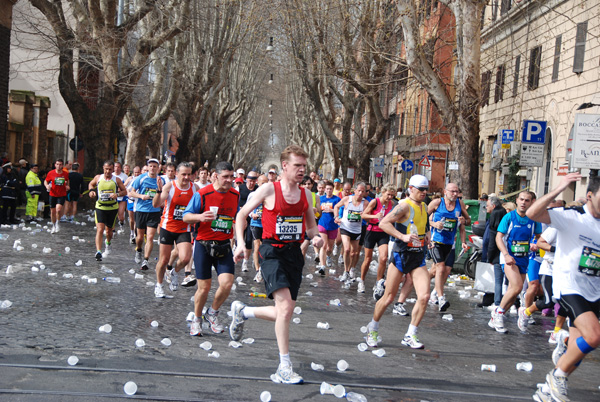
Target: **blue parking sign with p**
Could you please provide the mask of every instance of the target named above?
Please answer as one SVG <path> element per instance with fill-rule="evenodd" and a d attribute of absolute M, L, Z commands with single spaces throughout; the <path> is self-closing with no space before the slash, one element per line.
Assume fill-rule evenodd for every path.
<path fill-rule="evenodd" d="M 523 124 L 522 139 L 522 143 L 532 143 L 545 144 L 545 136 L 547 124 L 547 121 L 524 120 Z"/>

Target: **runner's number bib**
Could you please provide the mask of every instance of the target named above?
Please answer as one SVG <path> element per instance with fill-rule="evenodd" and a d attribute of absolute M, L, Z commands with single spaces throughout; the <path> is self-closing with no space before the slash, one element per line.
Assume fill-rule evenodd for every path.
<path fill-rule="evenodd" d="M 280 240 L 285 241 L 297 241 L 301 239 L 302 233 L 302 224 L 303 216 L 278 216 L 276 224 L 275 231 Z"/>
<path fill-rule="evenodd" d="M 529 242 L 527 241 L 513 241 L 510 250 L 514 257 L 524 257 L 528 256 L 529 250 Z"/>
<path fill-rule="evenodd" d="M 584 246 L 582 252 L 580 259 L 579 266 L 579 271 L 587 275 L 594 276 L 600 276 L 600 250 L 595 249 L 588 246 Z"/>
<path fill-rule="evenodd" d="M 176 220 L 183 220 L 183 213 L 186 207 L 185 205 L 176 205 L 173 212 L 173 219 Z"/>
<path fill-rule="evenodd" d="M 211 226 L 212 230 L 216 232 L 220 232 L 230 234 L 232 230 L 233 224 L 233 218 L 229 216 L 223 215 L 217 215 L 216 219 L 212 221 Z"/>
<path fill-rule="evenodd" d="M 359 222 L 362 220 L 360 212 L 356 211 L 349 211 L 347 217 L 348 222 L 354 223 Z"/>

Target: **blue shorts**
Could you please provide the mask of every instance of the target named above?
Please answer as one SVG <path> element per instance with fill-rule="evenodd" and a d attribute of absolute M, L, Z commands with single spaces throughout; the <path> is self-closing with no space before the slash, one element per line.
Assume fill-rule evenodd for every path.
<path fill-rule="evenodd" d="M 522 274 L 526 274 L 528 270 L 528 268 L 517 265 L 517 266 L 519 269 L 519 273 Z M 506 264 L 501 264 L 502 270 L 504 274 L 504 265 Z M 539 272 L 539 267 L 538 270 Z"/>
<path fill-rule="evenodd" d="M 405 274 L 407 274 L 411 272 L 415 269 L 426 265 L 425 256 L 425 252 L 406 252 L 402 253 L 396 252 L 392 252 L 392 262 L 399 271 Z"/>
<path fill-rule="evenodd" d="M 539 262 L 534 259 L 530 259 L 527 271 L 527 277 L 529 282 L 536 280 L 539 280 L 539 271 L 541 266 L 541 262 Z"/>
<path fill-rule="evenodd" d="M 127 210 L 133 212 L 134 212 L 134 205 L 133 201 L 128 201 L 127 204 Z"/>
<path fill-rule="evenodd" d="M 234 269 L 235 267 L 233 259 L 233 254 L 231 248 L 229 248 L 228 254 L 221 258 L 216 258 L 211 256 L 206 249 L 206 247 L 199 241 L 194 241 L 194 247 L 193 258 L 195 267 L 196 277 L 199 280 L 206 280 L 212 278 L 212 267 L 214 266 L 218 276 L 219 275 L 225 273 L 234 274 Z"/>

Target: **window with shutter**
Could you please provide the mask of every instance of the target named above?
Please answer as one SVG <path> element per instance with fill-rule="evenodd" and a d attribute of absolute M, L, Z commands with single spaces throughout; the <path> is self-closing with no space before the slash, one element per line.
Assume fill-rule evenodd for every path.
<path fill-rule="evenodd" d="M 518 93 L 519 82 L 520 66 L 520 61 L 521 57 L 522 56 L 518 55 L 515 60 L 515 68 L 513 86 L 513 97 L 516 97 Z"/>
<path fill-rule="evenodd" d="M 489 98 L 491 83 L 491 71 L 487 71 L 482 74 L 482 78 L 481 80 L 482 84 L 481 89 L 482 87 L 481 98 L 481 107 L 489 105 Z"/>
<path fill-rule="evenodd" d="M 573 72 L 578 73 L 583 72 L 584 62 L 585 49 L 585 45 L 587 33 L 587 28 L 588 22 L 587 21 L 577 24 L 576 38 L 574 59 L 573 66 Z"/>
<path fill-rule="evenodd" d="M 496 79 L 494 98 L 495 103 L 497 103 L 503 100 L 503 90 L 505 79 L 505 65 L 502 65 L 497 68 Z"/>
<path fill-rule="evenodd" d="M 562 35 L 558 35 L 555 40 L 555 49 L 553 66 L 552 77 L 552 82 L 556 82 L 558 79 L 559 70 L 560 64 L 560 56 L 562 40 Z"/>
<path fill-rule="evenodd" d="M 531 90 L 537 89 L 539 85 L 539 80 L 541 60 L 541 46 L 533 48 L 530 52 L 530 61 L 528 79 L 528 89 Z"/>

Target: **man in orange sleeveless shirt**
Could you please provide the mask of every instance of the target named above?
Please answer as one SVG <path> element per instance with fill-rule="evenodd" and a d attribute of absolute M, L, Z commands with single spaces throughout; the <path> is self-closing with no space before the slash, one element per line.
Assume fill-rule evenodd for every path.
<path fill-rule="evenodd" d="M 275 374 L 271 375 L 271 380 L 276 383 L 293 384 L 303 383 L 303 378 L 293 371 L 289 353 L 289 326 L 302 278 L 304 259 L 300 248 L 306 231 L 316 247 L 321 247 L 323 242 L 319 235 L 312 206 L 307 200 L 312 199 L 310 190 L 298 187 L 305 174 L 307 153 L 300 147 L 293 145 L 283 151 L 280 158 L 282 170 L 280 182 L 267 183 L 260 187 L 253 196 L 238 213 L 236 219 L 236 234 L 239 244 L 243 244 L 246 218 L 258 205 L 263 204 L 262 222 L 263 226 L 263 242 L 259 250 L 261 260 L 261 268 L 268 297 L 275 300 L 275 306 L 253 307 L 247 306 L 238 300 L 231 304 L 232 320 L 230 327 L 230 337 L 238 342 L 243 334 L 244 320 L 253 317 L 275 322 L 275 330 L 280 356 L 280 364 Z M 243 247 L 237 247 L 234 260 L 239 261 L 243 254 Z"/>
<path fill-rule="evenodd" d="M 212 266 L 217 270 L 219 286 L 215 292 L 213 303 L 204 314 L 204 318 L 209 324 L 213 333 L 222 333 L 224 329 L 218 318 L 219 309 L 229 295 L 234 279 L 234 264 L 231 243 L 234 232 L 233 224 L 238 208 L 239 192 L 232 188 L 234 177 L 234 167 L 227 162 L 219 162 L 216 166 L 216 181 L 196 192 L 183 213 L 183 222 L 193 224 L 199 223 L 193 256 L 198 286 L 195 296 L 195 317 L 192 322 L 189 335 L 196 336 L 201 335 L 201 320 L 203 308 L 206 303 L 212 282 Z"/>
<path fill-rule="evenodd" d="M 152 200 L 154 208 L 164 206 L 162 218 L 160 223 L 159 244 L 159 258 L 156 268 L 157 282 L 155 288 L 155 296 L 159 298 L 165 297 L 163 286 L 163 278 L 174 244 L 176 245 L 178 256 L 178 264 L 167 273 L 170 283 L 169 287 L 171 291 L 177 291 L 179 284 L 178 272 L 190 261 L 192 254 L 191 233 L 191 225 L 183 221 L 183 212 L 198 189 L 196 185 L 190 181 L 192 166 L 189 162 L 182 162 L 177 166 L 176 179 L 162 185 L 162 181 L 158 180 L 157 196 Z"/>

